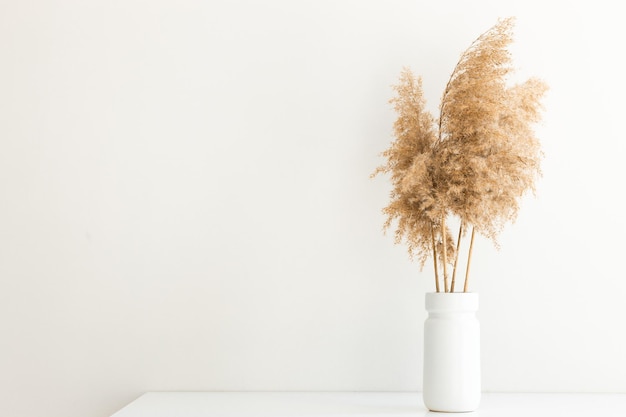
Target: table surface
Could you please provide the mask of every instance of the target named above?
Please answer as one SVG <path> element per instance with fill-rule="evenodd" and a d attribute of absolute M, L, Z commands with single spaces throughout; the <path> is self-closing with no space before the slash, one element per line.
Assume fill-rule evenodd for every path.
<path fill-rule="evenodd" d="M 314 416 L 325 417 L 372 416 L 389 417 L 401 417 L 448 415 L 452 414 L 430 412 L 424 407 L 421 394 L 417 392 L 147 392 L 110 417 L 261 417 L 268 416 L 287 417 Z M 484 393 L 478 411 L 460 414 L 487 417 L 540 417 L 545 416 L 590 417 L 626 417 L 626 394 L 572 394 Z"/>

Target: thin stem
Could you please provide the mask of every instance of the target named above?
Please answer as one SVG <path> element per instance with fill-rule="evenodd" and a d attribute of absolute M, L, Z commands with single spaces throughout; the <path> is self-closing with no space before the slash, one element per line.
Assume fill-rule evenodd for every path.
<path fill-rule="evenodd" d="M 434 229 L 433 223 L 431 221 L 431 235 L 433 247 L 433 251 L 434 269 L 436 285 L 436 292 L 440 292 L 439 279 L 438 273 L 437 258 L 436 242 L 435 238 Z"/>
<path fill-rule="evenodd" d="M 443 264 L 444 278 L 444 282 L 445 292 L 449 292 L 449 286 L 447 268 L 447 251 L 446 247 L 447 245 L 446 236 L 445 213 L 442 213 L 441 229 L 442 228 L 441 234 L 442 232 L 443 255 Z"/>
<path fill-rule="evenodd" d="M 455 279 L 457 270 L 457 266 L 459 257 L 460 246 L 463 228 L 463 221 L 461 221 L 459 229 L 459 233 L 457 241 L 457 245 L 455 255 L 454 267 L 452 275 L 451 288 L 451 292 L 454 292 L 455 284 Z"/>
<path fill-rule="evenodd" d="M 468 258 L 466 270 L 465 280 L 464 287 L 464 292 L 467 292 L 468 286 L 468 278 L 470 267 L 473 245 L 475 233 L 475 229 L 476 228 L 472 227 L 472 231 L 470 244 Z"/>

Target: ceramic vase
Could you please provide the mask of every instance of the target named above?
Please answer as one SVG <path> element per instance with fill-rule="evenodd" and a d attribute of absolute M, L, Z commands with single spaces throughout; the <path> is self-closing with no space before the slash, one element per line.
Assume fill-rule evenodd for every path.
<path fill-rule="evenodd" d="M 480 348 L 480 328 L 476 313 L 478 309 L 478 293 L 443 293 L 426 293 L 425 298 L 425 305 L 428 315 L 424 325 L 423 401 L 428 410 L 442 412 L 468 412 L 476 410 L 479 406 L 481 395 Z"/>

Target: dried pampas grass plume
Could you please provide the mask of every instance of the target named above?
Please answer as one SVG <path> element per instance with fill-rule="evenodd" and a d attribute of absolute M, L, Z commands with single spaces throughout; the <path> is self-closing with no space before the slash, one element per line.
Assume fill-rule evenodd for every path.
<path fill-rule="evenodd" d="M 466 292 L 475 231 L 494 241 L 505 223 L 514 221 L 518 213 L 520 197 L 529 190 L 534 190 L 535 179 L 540 175 L 541 149 L 531 125 L 540 120 L 540 101 L 547 89 L 546 84 L 535 78 L 513 86 L 507 85 L 507 75 L 512 72 L 511 56 L 507 48 L 512 41 L 513 18 L 504 19 L 477 38 L 461 56 L 446 85 L 439 108 L 439 116 L 436 120 L 425 108 L 421 78 L 414 76 L 408 68 L 402 70 L 399 83 L 393 87 L 396 94 L 390 101 L 398 116 L 393 127 L 395 140 L 383 154 L 387 161 L 371 175 L 390 174 L 392 187 L 389 205 L 382 210 L 386 215 L 385 230 L 396 224 L 395 243 L 406 242 L 410 256 L 418 258 L 421 268 L 432 255 L 437 292 L 440 291 L 439 268 L 443 270 L 444 292 L 455 291 L 461 237 L 471 228 L 471 235 L 464 287 Z M 449 217 L 456 217 L 460 224 L 456 240 L 447 225 Z M 452 266 L 451 281 L 447 272 Z"/>

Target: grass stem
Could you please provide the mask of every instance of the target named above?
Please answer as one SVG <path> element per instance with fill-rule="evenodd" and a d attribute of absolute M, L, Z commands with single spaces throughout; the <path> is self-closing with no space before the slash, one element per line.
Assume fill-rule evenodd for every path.
<path fill-rule="evenodd" d="M 436 288 L 436 292 L 440 292 L 439 278 L 438 274 L 437 257 L 436 243 L 433 225 L 431 221 L 431 234 L 433 249 L 434 272 L 435 276 Z"/>
<path fill-rule="evenodd" d="M 457 241 L 456 251 L 455 254 L 455 258 L 452 276 L 450 292 L 454 292 L 455 285 L 455 281 L 459 256 L 460 246 L 463 228 L 463 221 L 461 221 L 459 229 L 459 233 Z"/>
<path fill-rule="evenodd" d="M 473 225 L 472 230 L 468 258 L 466 270 L 464 288 L 463 292 L 467 292 L 468 288 L 468 278 L 470 267 L 472 252 L 475 233 L 475 229 Z"/>
<path fill-rule="evenodd" d="M 442 213 L 441 228 L 442 240 L 443 250 L 442 255 L 443 253 L 443 264 L 444 282 L 445 292 L 449 292 L 449 286 L 447 268 L 447 248 L 446 250 L 447 245 L 446 232 L 445 217 L 445 213 L 446 212 Z"/>

